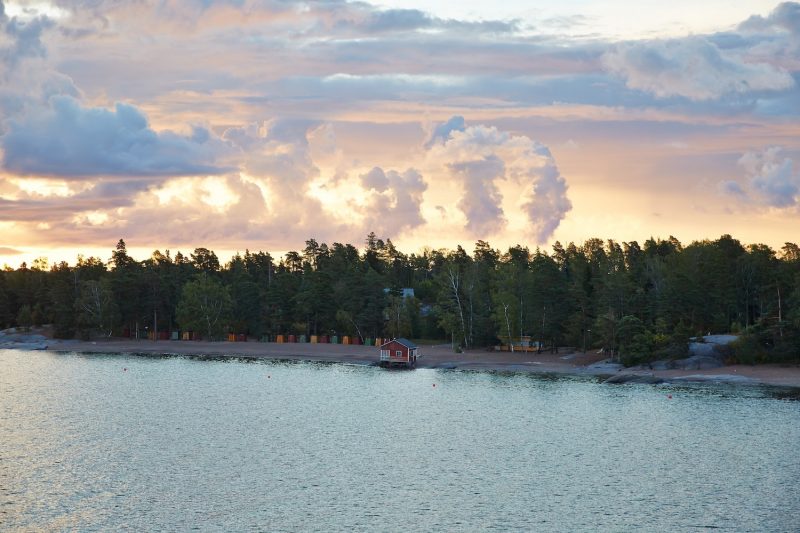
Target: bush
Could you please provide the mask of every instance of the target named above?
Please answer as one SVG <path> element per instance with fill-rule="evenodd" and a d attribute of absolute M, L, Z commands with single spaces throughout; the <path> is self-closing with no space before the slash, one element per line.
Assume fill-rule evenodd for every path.
<path fill-rule="evenodd" d="M 654 353 L 654 349 L 656 335 L 654 335 L 648 331 L 635 334 L 631 340 L 623 347 L 620 348 L 620 361 L 626 366 L 631 366 L 646 363 L 651 361 Z"/>
<path fill-rule="evenodd" d="M 16 319 L 17 323 L 23 331 L 29 331 L 31 326 L 33 322 L 32 316 L 32 312 L 30 306 L 25 305 L 20 308 Z"/>
<path fill-rule="evenodd" d="M 759 342 L 757 336 L 749 332 L 742 335 L 730 345 L 733 353 L 732 361 L 741 364 L 754 364 L 765 361 L 767 357 L 766 350 Z"/>

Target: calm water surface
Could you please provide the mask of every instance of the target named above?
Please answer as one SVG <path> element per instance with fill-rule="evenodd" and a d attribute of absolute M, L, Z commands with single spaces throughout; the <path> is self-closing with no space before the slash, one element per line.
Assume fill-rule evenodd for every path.
<path fill-rule="evenodd" d="M 692 531 L 709 527 L 727 531 L 800 531 L 800 404 L 796 397 L 768 388 L 609 386 L 586 380 L 542 378 L 529 375 L 426 370 L 386 371 L 371 367 L 320 364 L 0 351 L 0 531 L 553 531 Z"/>

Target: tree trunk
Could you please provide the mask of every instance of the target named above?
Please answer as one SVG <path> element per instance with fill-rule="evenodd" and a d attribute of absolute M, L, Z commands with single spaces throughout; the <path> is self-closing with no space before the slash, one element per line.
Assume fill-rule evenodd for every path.
<path fill-rule="evenodd" d="M 505 317 L 507 325 L 508 336 L 509 342 L 510 350 L 513 354 L 514 348 L 511 330 L 510 327 L 510 323 L 508 315 L 508 304 L 503 304 Z"/>
<path fill-rule="evenodd" d="M 448 269 L 448 275 L 453 292 L 453 296 L 456 301 L 458 307 L 461 326 L 464 339 L 464 346 L 466 349 L 469 345 L 467 339 L 467 333 L 464 316 L 459 290 L 460 283 L 458 274 L 454 273 L 452 269 Z"/>

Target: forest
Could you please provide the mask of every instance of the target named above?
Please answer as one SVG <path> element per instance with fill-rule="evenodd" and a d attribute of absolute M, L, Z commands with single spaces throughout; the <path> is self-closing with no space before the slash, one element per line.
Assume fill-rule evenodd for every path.
<path fill-rule="evenodd" d="M 107 260 L 79 256 L 74 267 L 65 262 L 49 266 L 46 258 L 0 271 L 0 327 L 27 327 L 50 324 L 57 338 L 155 335 L 159 332 L 191 331 L 208 340 L 222 340 L 227 333 L 245 334 L 258 341 L 280 334 L 311 335 L 347 335 L 360 338 L 403 337 L 451 342 L 455 350 L 490 347 L 504 339 L 531 336 L 544 350 L 566 345 L 580 350 L 605 349 L 627 365 L 685 356 L 690 337 L 729 332 L 741 335 L 724 356 L 730 362 L 749 363 L 798 361 L 800 352 L 800 247 L 788 242 L 778 252 L 763 244 L 745 245 L 729 235 L 684 245 L 674 238 L 621 243 L 593 238 L 579 245 L 555 243 L 549 252 L 517 245 L 503 252 L 479 240 L 470 254 L 461 247 L 404 254 L 390 242 L 369 233 L 361 251 L 351 244 L 306 242 L 303 251 L 292 251 L 277 259 L 263 251 L 238 254 L 225 264 L 208 248 L 197 248 L 188 255 L 156 250 L 145 260 L 131 258 L 121 238 Z"/>

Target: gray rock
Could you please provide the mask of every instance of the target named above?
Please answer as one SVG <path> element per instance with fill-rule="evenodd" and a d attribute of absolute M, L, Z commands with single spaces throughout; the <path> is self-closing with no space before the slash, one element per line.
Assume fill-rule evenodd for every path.
<path fill-rule="evenodd" d="M 605 360 L 586 366 L 587 371 L 597 373 L 615 373 L 619 371 L 624 368 L 624 365 L 617 363 L 613 363 L 608 360 Z"/>
<path fill-rule="evenodd" d="M 641 384 L 656 384 L 663 383 L 664 379 L 650 374 L 618 374 L 607 379 L 603 383 L 610 384 L 626 384 L 630 383 Z"/>
<path fill-rule="evenodd" d="M 652 362 L 649 366 L 651 370 L 668 370 L 674 368 L 674 362 L 670 360 L 661 360 Z"/>
<path fill-rule="evenodd" d="M 720 335 L 710 335 L 703 338 L 706 343 L 721 345 L 725 345 L 729 344 L 737 339 L 738 335 L 722 334 Z"/>
<path fill-rule="evenodd" d="M 713 357 L 715 353 L 715 344 L 694 342 L 689 343 L 688 351 L 690 356 Z"/>
<path fill-rule="evenodd" d="M 709 335 L 701 338 L 703 342 L 697 342 L 698 338 L 694 337 L 690 339 L 689 348 L 689 354 L 692 356 L 696 356 L 719 357 L 719 347 L 727 346 L 739 337 L 736 335 L 731 335 Z"/>
<path fill-rule="evenodd" d="M 761 382 L 758 379 L 734 374 L 719 374 L 715 375 L 694 375 L 674 377 L 669 380 L 672 382 L 701 382 L 724 383 L 749 384 L 757 384 Z"/>
<path fill-rule="evenodd" d="M 47 343 L 41 342 L 2 342 L 0 345 L 0 349 L 8 349 L 31 350 L 46 350 L 48 346 Z"/>
<path fill-rule="evenodd" d="M 697 370 L 718 368 L 724 366 L 723 362 L 715 357 L 703 356 L 698 355 L 687 358 L 686 359 L 676 360 L 672 362 L 673 368 L 687 370 Z"/>
<path fill-rule="evenodd" d="M 11 333 L 7 333 L 2 337 L 0 338 L 0 342 L 8 343 L 9 342 L 34 343 L 43 342 L 48 340 L 48 338 L 42 335 L 37 334 L 25 333 L 19 333 L 13 332 Z"/>

